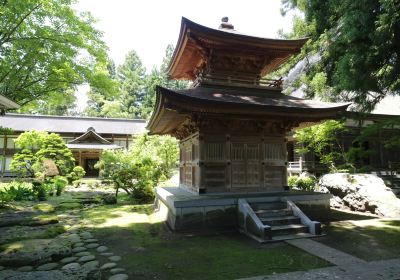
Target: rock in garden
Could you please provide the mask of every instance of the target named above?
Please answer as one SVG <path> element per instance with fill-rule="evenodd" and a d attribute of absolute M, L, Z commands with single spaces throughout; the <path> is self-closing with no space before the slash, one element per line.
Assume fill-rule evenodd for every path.
<path fill-rule="evenodd" d="M 74 243 L 73 246 L 74 247 L 83 247 L 84 245 L 84 243 L 82 242 L 76 242 L 78 243 Z"/>
<path fill-rule="evenodd" d="M 46 239 L 50 237 L 56 236 L 58 231 L 62 233 L 63 229 L 61 226 L 47 225 L 43 226 L 20 226 L 2 227 L 0 231 L 0 244 L 11 242 L 15 240 L 32 239 Z"/>
<path fill-rule="evenodd" d="M 92 239 L 86 239 L 85 242 L 88 243 L 97 243 L 98 241 L 98 239 L 90 238 Z"/>
<path fill-rule="evenodd" d="M 101 246 L 97 248 L 97 251 L 100 252 L 104 252 L 108 250 L 108 247 L 104 246 Z"/>
<path fill-rule="evenodd" d="M 79 257 L 91 255 L 91 253 L 87 251 L 83 251 L 83 252 L 76 253 L 75 256 Z"/>
<path fill-rule="evenodd" d="M 36 268 L 37 271 L 47 271 L 55 269 L 58 265 L 57 263 L 46 263 L 48 264 L 44 264 Z"/>
<path fill-rule="evenodd" d="M 77 253 L 84 251 L 86 251 L 86 248 L 84 247 L 76 247 L 72 249 L 72 252 Z"/>
<path fill-rule="evenodd" d="M 89 239 L 93 238 L 92 234 L 89 232 L 84 232 L 80 233 L 80 236 L 85 239 Z"/>
<path fill-rule="evenodd" d="M 21 266 L 23 267 L 19 267 L 17 270 L 21 272 L 29 272 L 33 270 L 33 267 L 31 266 Z"/>
<path fill-rule="evenodd" d="M 77 243 L 81 242 L 81 239 L 79 235 L 75 233 L 70 234 L 67 238 L 69 242 L 70 241 L 72 243 Z"/>
<path fill-rule="evenodd" d="M 91 270 L 98 269 L 99 263 L 99 261 L 95 260 L 91 261 L 90 261 L 83 264 L 82 267 L 85 269 Z"/>
<path fill-rule="evenodd" d="M 95 256 L 91 255 L 87 255 L 89 256 L 83 256 L 79 258 L 78 262 L 86 262 L 95 260 Z"/>
<path fill-rule="evenodd" d="M 5 270 L 0 272 L 0 279 L 21 280 L 66 280 L 89 279 L 102 279 L 97 270 L 93 272 L 86 270 L 78 270 L 80 271 L 72 270 L 60 270 L 42 271 L 22 272 L 10 270 Z"/>
<path fill-rule="evenodd" d="M 104 270 L 113 268 L 117 266 L 117 264 L 115 263 L 106 263 L 99 268 L 102 270 Z"/>
<path fill-rule="evenodd" d="M 127 274 L 116 274 L 108 278 L 108 280 L 127 280 L 129 278 Z"/>
<path fill-rule="evenodd" d="M 64 270 L 76 270 L 80 269 L 80 264 L 75 262 L 74 263 L 70 263 L 65 265 L 60 269 Z"/>
<path fill-rule="evenodd" d="M 114 262 L 122 260 L 121 259 L 121 257 L 119 256 L 111 256 L 110 255 L 109 260 Z"/>
<path fill-rule="evenodd" d="M 105 256 L 110 256 L 115 255 L 111 252 L 103 252 L 105 253 L 101 253 L 100 255 Z"/>
<path fill-rule="evenodd" d="M 397 198 L 390 188 L 386 187 L 382 179 L 372 174 L 359 174 L 335 173 L 333 174 L 327 174 L 321 177 L 319 181 L 319 184 L 321 191 L 330 193 L 335 196 L 333 202 L 337 204 L 342 204 L 356 211 L 366 212 L 367 211 L 381 216 L 390 217 L 400 217 L 400 199 Z"/>
<path fill-rule="evenodd" d="M 67 264 L 75 261 L 79 258 L 77 257 L 76 257 L 72 256 L 74 257 L 69 257 L 61 259 L 60 262 L 62 264 Z"/>
<path fill-rule="evenodd" d="M 107 194 L 102 197 L 102 202 L 105 204 L 115 204 L 117 203 L 117 199 L 115 195 L 111 194 Z"/>
<path fill-rule="evenodd" d="M 123 268 L 114 268 L 110 270 L 110 273 L 113 274 L 118 274 L 125 271 L 125 269 Z"/>
<path fill-rule="evenodd" d="M 91 249 L 99 247 L 99 244 L 97 243 L 91 243 L 84 246 L 87 247 L 85 248 Z"/>
<path fill-rule="evenodd" d="M 23 266 L 30 265 L 41 264 L 54 260 L 60 259 L 71 255 L 70 243 L 64 239 L 60 238 L 54 239 L 36 239 L 24 240 L 8 244 L 6 249 L 0 253 L 0 264 L 14 266 Z"/>

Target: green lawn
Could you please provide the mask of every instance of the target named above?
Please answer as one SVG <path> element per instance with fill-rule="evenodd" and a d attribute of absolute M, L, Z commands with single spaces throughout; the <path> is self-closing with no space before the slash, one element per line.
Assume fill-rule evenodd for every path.
<path fill-rule="evenodd" d="M 368 261 L 396 258 L 400 258 L 400 221 L 383 220 L 375 219 L 370 219 L 368 220 L 334 222 L 324 228 L 324 230 L 327 236 L 316 240 L 318 241 L 332 247 L 343 251 Z"/>
<path fill-rule="evenodd" d="M 166 228 L 165 224 L 161 223 L 153 212 L 150 205 L 142 206 L 119 205 L 117 206 L 103 206 L 81 213 L 88 226 L 114 253 L 122 256 L 122 266 L 129 269 L 129 276 L 134 279 L 232 279 L 299 270 L 305 270 L 327 266 L 331 264 L 284 243 L 279 243 L 260 245 L 237 233 L 223 234 L 206 234 L 196 235 L 172 233 Z"/>

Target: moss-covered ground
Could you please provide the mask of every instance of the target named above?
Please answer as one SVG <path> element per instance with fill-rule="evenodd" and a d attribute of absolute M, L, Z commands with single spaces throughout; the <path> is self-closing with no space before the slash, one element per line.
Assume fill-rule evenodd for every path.
<path fill-rule="evenodd" d="M 129 269 L 128 273 L 132 279 L 232 279 L 300 270 L 306 270 L 330 265 L 329 263 L 284 243 L 279 243 L 260 245 L 235 232 L 227 233 L 218 233 L 188 234 L 172 233 L 157 217 L 157 213 L 153 212 L 152 205 L 131 205 L 122 203 L 114 206 L 102 206 L 82 212 L 82 217 L 86 224 L 97 237 L 116 254 L 122 256 L 121 266 Z"/>
<path fill-rule="evenodd" d="M 324 237 L 316 240 L 320 242 L 337 249 L 343 251 L 367 261 L 400 258 L 400 220 L 367 219 L 369 220 L 352 220 L 332 222 L 323 229 L 327 235 Z"/>

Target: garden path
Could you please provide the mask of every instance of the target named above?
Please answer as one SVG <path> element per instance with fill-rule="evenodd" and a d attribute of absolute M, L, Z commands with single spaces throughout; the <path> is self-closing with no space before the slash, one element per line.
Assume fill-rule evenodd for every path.
<path fill-rule="evenodd" d="M 367 262 L 358 258 L 310 239 L 297 239 L 285 241 L 293 246 L 297 247 L 311 254 L 326 260 L 335 265 L 331 267 L 315 269 L 307 271 L 300 271 L 273 275 L 244 278 L 239 280 L 295 280 L 299 279 L 314 280 L 320 279 L 333 280 L 341 279 L 348 280 L 359 279 L 368 280 L 379 279 L 396 280 L 400 279 L 400 259 L 383 260 Z"/>

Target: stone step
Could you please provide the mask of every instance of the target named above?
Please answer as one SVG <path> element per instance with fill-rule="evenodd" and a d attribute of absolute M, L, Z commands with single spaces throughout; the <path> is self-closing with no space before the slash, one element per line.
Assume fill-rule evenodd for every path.
<path fill-rule="evenodd" d="M 283 217 L 277 216 L 279 217 L 273 217 L 263 218 L 259 219 L 263 222 L 263 224 L 272 226 L 277 225 L 283 225 L 296 224 L 300 224 L 301 222 L 300 218 L 299 218 L 295 216 L 281 216 Z"/>
<path fill-rule="evenodd" d="M 250 203 L 251 208 L 256 211 L 259 210 L 270 210 L 283 209 L 287 208 L 287 204 L 286 202 L 282 202 L 278 201 L 280 202 L 264 202 Z"/>
<path fill-rule="evenodd" d="M 270 210 L 258 210 L 254 211 L 257 216 L 261 219 L 261 218 L 276 217 L 290 216 L 293 215 L 293 214 L 292 210 L 288 209 L 274 209 Z"/>
<path fill-rule="evenodd" d="M 302 224 L 288 224 L 290 225 L 285 225 L 273 226 L 271 227 L 272 235 L 272 236 L 287 235 L 299 233 L 308 233 L 308 227 Z"/>

